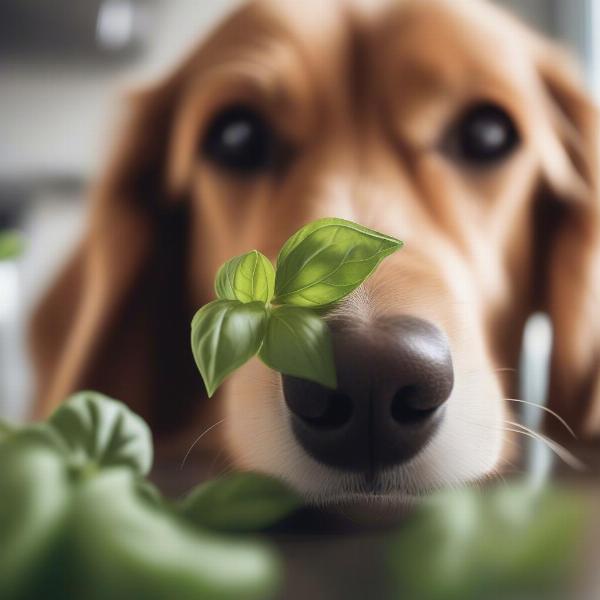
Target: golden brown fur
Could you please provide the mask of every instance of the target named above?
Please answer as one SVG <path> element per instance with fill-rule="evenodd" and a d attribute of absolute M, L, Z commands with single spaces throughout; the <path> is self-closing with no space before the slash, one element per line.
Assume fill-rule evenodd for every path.
<path fill-rule="evenodd" d="M 457 377 L 453 430 L 405 478 L 416 490 L 482 476 L 498 467 L 503 441 L 504 397 L 514 393 L 514 383 L 503 369 L 516 367 L 522 326 L 532 310 L 548 310 L 555 329 L 550 404 L 580 432 L 600 431 L 600 199 L 598 193 L 598 116 L 562 51 L 487 3 L 449 0 L 298 2 L 251 2 L 234 15 L 165 80 L 132 97 L 131 114 L 107 170 L 94 189 L 92 212 L 83 244 L 38 311 L 33 323 L 33 352 L 38 375 L 38 413 L 46 413 L 76 388 L 94 388 L 126 401 L 150 421 L 157 434 L 176 434 L 185 446 L 202 429 L 224 415 L 223 440 L 236 463 L 280 474 L 316 497 L 321 492 L 305 483 L 312 476 L 333 487 L 329 475 L 300 457 L 286 434 L 277 377 L 253 360 L 208 403 L 189 351 L 188 327 L 195 309 L 212 298 L 212 282 L 218 266 L 231 256 L 256 248 L 273 258 L 283 241 L 305 222 L 327 215 L 351 219 L 405 240 L 407 248 L 389 260 L 342 308 L 367 326 L 372 315 L 392 312 L 416 314 L 441 326 L 450 337 Z M 213 113 L 234 100 L 256 106 L 295 150 L 287 166 L 270 177 L 236 178 L 211 166 L 199 156 L 199 142 Z M 500 103 L 515 119 L 523 139 L 521 147 L 503 164 L 481 172 L 447 158 L 440 144 L 444 132 L 464 107 L 480 98 Z M 432 454 L 459 447 L 455 472 Z M 480 461 L 470 462 L 469 453 L 481 453 Z"/>

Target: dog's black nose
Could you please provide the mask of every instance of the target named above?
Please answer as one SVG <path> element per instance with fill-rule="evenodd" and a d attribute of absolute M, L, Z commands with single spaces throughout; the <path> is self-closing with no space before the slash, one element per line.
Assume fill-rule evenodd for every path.
<path fill-rule="evenodd" d="M 443 406 L 450 395 L 454 380 L 450 350 L 445 335 L 430 322 L 408 316 L 386 317 L 369 326 L 355 325 L 339 320 L 330 322 L 339 388 L 331 390 L 310 381 L 283 375 L 284 398 L 292 414 L 292 424 L 295 436 L 308 453 L 321 463 L 348 470 L 369 472 L 403 462 L 417 454 L 433 436 L 443 417 Z"/>

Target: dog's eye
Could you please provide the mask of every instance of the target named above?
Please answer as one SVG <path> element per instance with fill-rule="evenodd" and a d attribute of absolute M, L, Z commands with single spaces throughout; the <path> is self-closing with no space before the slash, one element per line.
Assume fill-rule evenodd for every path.
<path fill-rule="evenodd" d="M 217 115 L 209 126 L 202 145 L 202 152 L 207 159 L 226 169 L 247 174 L 251 174 L 269 168 L 273 163 L 276 145 L 276 136 L 264 118 L 257 112 L 251 108 L 243 106 L 234 106 L 226 109 Z"/>
<path fill-rule="evenodd" d="M 459 120 L 451 136 L 451 149 L 459 159 L 477 165 L 484 166 L 492 164 L 508 156 L 519 143 L 519 135 L 516 127 L 510 116 L 500 107 L 491 103 L 482 103 L 468 109 Z"/>

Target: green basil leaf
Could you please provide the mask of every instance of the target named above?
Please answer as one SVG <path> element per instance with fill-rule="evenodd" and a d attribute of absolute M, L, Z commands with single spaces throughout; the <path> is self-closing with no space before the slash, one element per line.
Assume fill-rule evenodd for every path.
<path fill-rule="evenodd" d="M 6 231 L 4 232 L 0 232 L 0 260 L 6 260 L 14 258 L 18 256 L 22 253 L 24 246 L 23 240 L 21 234 L 16 231 Z"/>
<path fill-rule="evenodd" d="M 331 388 L 336 388 L 336 376 L 330 332 L 326 322 L 309 309 L 292 306 L 280 306 L 271 311 L 263 344 L 260 351 L 260 358 L 270 367 L 282 373 L 314 381 Z"/>
<path fill-rule="evenodd" d="M 309 307 L 319 307 L 329 305 L 342 299 L 365 281 L 383 259 L 397 250 L 402 246 L 403 242 L 351 222 L 335 218 L 326 218 L 314 222 L 302 228 L 287 241 L 278 255 L 275 288 L 275 303 Z"/>
<path fill-rule="evenodd" d="M 105 471 L 85 481 L 76 489 L 69 517 L 66 546 L 75 585 L 85 594 L 72 596 L 94 600 L 143 598 L 147 600 L 160 600 L 171 598 L 179 600 L 249 599 L 270 597 L 280 581 L 279 563 L 271 551 L 261 543 L 233 540 L 198 531 L 169 511 L 159 509 L 140 496 L 135 476 L 127 469 L 118 468 Z"/>
<path fill-rule="evenodd" d="M 8 445 L 14 442 L 22 447 L 35 446 L 40 446 L 60 454 L 66 459 L 69 454 L 69 448 L 63 437 L 55 429 L 45 422 L 34 422 L 17 428 L 13 428 L 4 439 L 4 444 Z"/>
<path fill-rule="evenodd" d="M 74 395 L 55 411 L 48 423 L 57 430 L 68 444 L 73 466 L 83 468 L 96 465 L 100 467 L 115 466 L 128 466 L 137 474 L 146 475 L 151 468 L 153 457 L 151 433 L 146 423 L 123 404 L 96 392 L 86 391 Z"/>
<path fill-rule="evenodd" d="M 191 327 L 191 344 L 194 357 L 203 379 L 209 396 L 210 397 L 229 374 L 242 365 L 258 352 L 263 339 L 267 317 L 265 305 L 259 302 L 245 303 L 235 300 L 216 300 L 202 307 L 194 316 Z"/>
<path fill-rule="evenodd" d="M 56 440 L 56 434 L 44 426 L 35 426 L 12 436 L 0 446 L 0 594 L 4 598 L 30 597 L 26 592 L 34 578 L 50 557 L 56 540 L 60 534 L 70 499 L 69 476 L 60 440 Z"/>
<path fill-rule="evenodd" d="M 244 303 L 259 301 L 265 304 L 271 300 L 274 290 L 275 271 L 270 260 L 258 251 L 254 250 L 243 255 L 235 257 L 222 265 L 218 272 L 215 284 L 215 290 L 219 299 L 238 300 Z"/>
<path fill-rule="evenodd" d="M 263 529 L 280 521 L 302 505 L 300 497 L 279 480 L 257 473 L 246 472 L 231 474 L 208 482 L 196 487 L 183 501 L 180 506 L 182 514 L 197 526 L 215 530 L 231 532 L 245 532 Z"/>

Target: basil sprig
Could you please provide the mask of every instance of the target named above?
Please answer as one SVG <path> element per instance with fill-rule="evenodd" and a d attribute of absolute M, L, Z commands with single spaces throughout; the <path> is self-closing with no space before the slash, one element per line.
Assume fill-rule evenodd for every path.
<path fill-rule="evenodd" d="M 336 388 L 336 376 L 330 332 L 326 323 L 314 309 L 323 310 L 331 307 L 355 290 L 372 274 L 382 260 L 402 247 L 401 241 L 346 220 L 335 218 L 324 218 L 306 225 L 288 239 L 279 253 L 275 270 L 267 257 L 255 250 L 231 259 L 219 269 L 215 284 L 217 299 L 202 307 L 192 319 L 191 340 L 193 354 L 209 395 L 213 394 L 227 376 L 257 354 L 266 365 L 279 372 L 311 380 L 330 388 Z"/>

